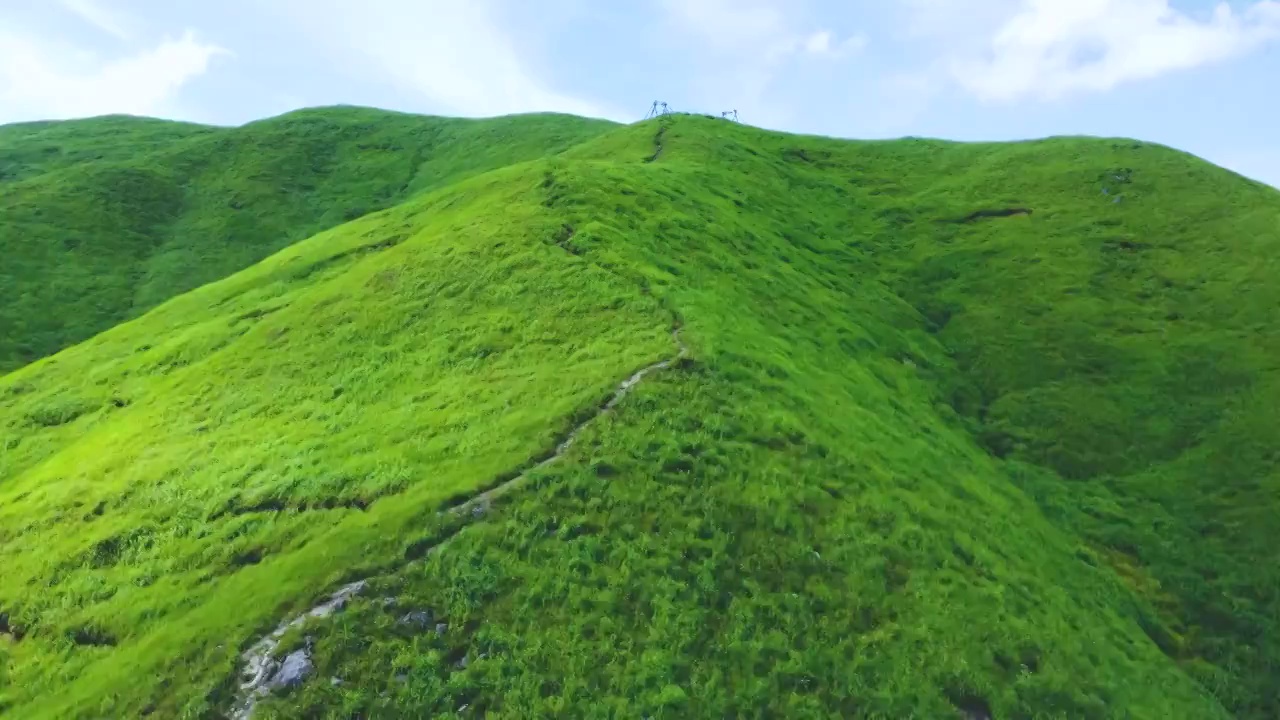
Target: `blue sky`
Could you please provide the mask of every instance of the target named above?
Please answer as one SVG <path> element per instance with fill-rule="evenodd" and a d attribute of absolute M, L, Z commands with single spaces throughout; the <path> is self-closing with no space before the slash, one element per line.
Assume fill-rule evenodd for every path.
<path fill-rule="evenodd" d="M 1024 138 L 1058 134 L 1129 136 L 1173 145 L 1280 187 L 1280 0 L 594 0 L 39 0 L 0 0 L 0 122 L 124 112 L 232 125 L 306 106 L 349 103 L 436 114 L 475 116 L 553 109 L 628 121 L 642 117 L 653 100 L 667 101 L 674 109 L 710 112 L 737 109 L 744 122 L 771 128 L 848 137 L 930 136 L 964 140 Z"/>

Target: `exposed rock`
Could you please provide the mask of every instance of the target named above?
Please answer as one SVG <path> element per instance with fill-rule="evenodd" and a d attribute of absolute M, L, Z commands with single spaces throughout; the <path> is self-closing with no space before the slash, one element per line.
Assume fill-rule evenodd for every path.
<path fill-rule="evenodd" d="M 448 623 L 437 623 L 435 627 L 435 632 L 437 636 L 442 637 L 447 633 L 448 629 Z"/>
<path fill-rule="evenodd" d="M 299 649 L 286 656 L 278 670 L 268 683 L 269 689 L 275 689 L 299 685 L 313 672 L 314 666 L 306 649 Z"/>
<path fill-rule="evenodd" d="M 425 629 L 430 626 L 433 622 L 432 614 L 428 611 L 419 610 L 410 612 L 406 614 L 399 619 L 398 623 L 402 625 L 410 625 Z"/>
<path fill-rule="evenodd" d="M 245 665 L 243 671 L 245 682 L 241 684 L 239 701 L 230 716 L 235 720 L 247 720 L 251 717 L 257 702 L 275 689 L 300 682 L 314 669 L 306 649 L 293 652 L 282 662 L 276 661 L 273 656 L 286 632 L 300 625 L 310 618 L 326 618 L 342 608 L 366 587 L 366 581 L 358 581 L 342 587 L 324 601 L 303 614 L 281 624 L 270 634 L 260 640 L 241 655 Z"/>
<path fill-rule="evenodd" d="M 346 585 L 330 596 L 329 600 L 313 608 L 306 615 L 315 618 L 323 618 L 331 615 L 344 607 L 353 597 L 361 592 L 368 583 L 363 580 Z"/>

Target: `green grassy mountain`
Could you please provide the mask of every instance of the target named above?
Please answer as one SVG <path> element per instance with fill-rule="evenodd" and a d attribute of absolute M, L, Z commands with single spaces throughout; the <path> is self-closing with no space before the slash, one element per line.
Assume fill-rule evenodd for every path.
<path fill-rule="evenodd" d="M 236 128 L 216 128 L 129 117 L 108 117 L 62 123 L 30 123 L 0 128 L 0 251 L 0 282 L 8 291 L 0 302 L 0 372 L 7 371 L 86 339 L 183 292 L 238 271 L 299 240 L 362 215 L 391 206 L 415 194 L 471 175 L 558 151 L 611 128 L 612 123 L 552 114 L 476 121 L 407 115 L 360 108 L 328 108 L 297 112 Z"/>
<path fill-rule="evenodd" d="M 219 280 L 159 302 L 151 311 L 0 378 L 0 706 L 3 717 L 220 717 L 253 705 L 253 717 L 648 717 L 1270 718 L 1280 715 L 1280 567 L 1274 563 L 1280 498 L 1280 322 L 1280 193 L 1168 148 L 1126 140 L 1067 138 L 1008 144 L 961 144 L 927 140 L 852 142 L 771 133 L 708 118 L 677 116 L 611 129 L 483 172 L 443 174 Z M 260 649 L 311 666 L 302 683 L 258 697 L 240 687 L 247 659 Z M 345 586 L 358 590 L 338 613 L 283 627 Z M 505 132 L 523 149 L 539 118 L 508 118 Z M 89 163 L 48 171 L 76 183 L 98 171 Z M 226 166 L 233 177 L 259 172 L 247 155 Z"/>

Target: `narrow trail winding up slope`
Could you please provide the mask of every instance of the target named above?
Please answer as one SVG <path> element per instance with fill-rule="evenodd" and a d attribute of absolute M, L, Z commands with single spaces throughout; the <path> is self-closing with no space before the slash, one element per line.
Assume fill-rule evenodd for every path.
<path fill-rule="evenodd" d="M 239 696 L 229 716 L 234 720 L 250 720 L 258 702 L 275 690 L 301 682 L 313 670 L 308 648 L 297 649 L 281 661 L 274 657 L 284 635 L 308 620 L 326 618 L 343 609 L 348 602 L 368 586 L 369 577 L 343 585 L 322 602 L 299 615 L 282 622 L 269 634 L 261 638 L 242 654 L 243 666 Z M 535 458 L 509 476 L 441 512 L 461 516 L 469 513 L 476 518 L 484 516 L 491 501 L 512 490 L 529 478 L 532 473 L 557 461 L 569 450 L 586 427 L 615 408 L 635 386 L 651 373 L 668 368 L 690 355 L 688 348 L 680 337 L 681 324 L 677 318 L 672 331 L 672 337 L 677 347 L 675 356 L 644 366 L 618 384 L 610 398 L 589 417 L 571 428 L 550 453 Z M 415 559 L 438 551 L 466 525 L 461 526 L 435 544 L 409 556 Z"/>

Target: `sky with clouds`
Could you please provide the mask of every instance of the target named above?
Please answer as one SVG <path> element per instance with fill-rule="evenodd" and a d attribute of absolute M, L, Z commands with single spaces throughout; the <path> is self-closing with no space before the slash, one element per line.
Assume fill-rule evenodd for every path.
<path fill-rule="evenodd" d="M 474 116 L 552 110 L 630 121 L 641 118 L 656 99 L 676 109 L 713 113 L 736 108 L 743 122 L 776 129 L 849 137 L 929 136 L 965 140 L 1014 139 L 1061 134 L 1124 136 L 1166 143 L 1280 187 L 1280 0 L 537 0 L 0 0 L 0 123 L 123 112 L 233 125 L 309 105 L 356 104 L 434 114 Z"/>

